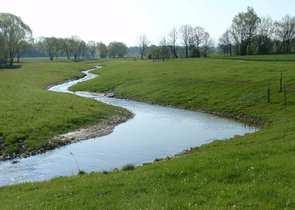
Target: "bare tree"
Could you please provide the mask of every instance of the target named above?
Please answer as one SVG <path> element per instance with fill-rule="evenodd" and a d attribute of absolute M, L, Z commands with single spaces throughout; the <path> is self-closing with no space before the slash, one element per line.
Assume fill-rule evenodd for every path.
<path fill-rule="evenodd" d="M 190 39 L 190 45 L 193 52 L 192 53 L 193 57 L 200 57 L 201 55 L 200 48 L 203 43 L 204 43 L 205 39 L 209 39 L 209 34 L 206 32 L 205 32 L 204 28 L 198 26 L 193 29 L 193 32 Z"/>
<path fill-rule="evenodd" d="M 149 44 L 149 40 L 147 39 L 146 35 L 142 34 L 144 35 L 140 35 L 139 38 L 139 46 L 141 59 L 144 59 L 145 54 L 146 50 L 147 49 Z"/>
<path fill-rule="evenodd" d="M 202 44 L 202 54 L 204 57 L 208 57 L 208 52 L 210 48 L 211 47 L 213 46 L 213 42 L 211 38 L 210 40 L 210 36 L 208 32 L 204 32 L 203 36 L 202 39 L 203 37 Z"/>
<path fill-rule="evenodd" d="M 192 26 L 188 25 L 184 25 L 180 27 L 180 32 L 183 44 L 185 48 L 185 55 L 187 59 L 189 56 L 189 48 L 190 44 L 191 34 L 193 30 Z"/>
<path fill-rule="evenodd" d="M 177 51 L 176 47 L 177 48 L 176 44 L 177 42 L 177 29 L 175 28 L 173 28 L 169 34 L 169 42 L 171 46 L 171 49 L 173 50 L 171 50 L 174 57 L 174 58 L 178 58 Z"/>
<path fill-rule="evenodd" d="M 273 47 L 273 42 L 272 40 L 274 32 L 274 27 L 273 20 L 269 17 L 262 17 L 257 29 L 256 42 L 257 53 L 260 54 L 265 54 L 271 52 L 271 51 Z"/>
<path fill-rule="evenodd" d="M 281 51 L 287 53 L 291 52 L 291 45 L 295 38 L 295 17 L 289 16 L 291 15 L 285 15 L 287 16 L 283 17 L 281 21 L 279 21 L 275 22 L 276 31 L 275 29 L 277 39 L 281 41 L 282 42 Z"/>
<path fill-rule="evenodd" d="M 168 46 L 167 39 L 164 37 L 160 42 L 160 58 L 164 61 L 166 59 L 170 58 L 170 51 Z"/>
<path fill-rule="evenodd" d="M 227 55 L 232 56 L 232 41 L 231 34 L 230 30 L 226 30 L 226 31 L 221 37 L 219 40 L 219 46 L 223 51 L 224 55 Z"/>

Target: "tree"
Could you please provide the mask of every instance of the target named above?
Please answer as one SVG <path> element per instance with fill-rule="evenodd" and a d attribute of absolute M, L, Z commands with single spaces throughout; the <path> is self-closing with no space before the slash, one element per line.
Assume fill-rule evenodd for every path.
<path fill-rule="evenodd" d="M 160 42 L 160 58 L 164 61 L 166 59 L 170 58 L 170 52 L 169 47 L 168 47 L 166 38 L 164 37 Z"/>
<path fill-rule="evenodd" d="M 210 36 L 208 32 L 204 32 L 202 39 L 202 54 L 204 57 L 208 57 L 208 53 L 210 48 L 213 46 L 213 42 L 210 38 Z"/>
<path fill-rule="evenodd" d="M 292 44 L 295 38 L 295 17 L 291 17 L 290 15 L 285 15 L 287 16 L 283 17 L 281 21 L 279 21 L 275 22 L 275 29 L 276 37 L 280 42 L 281 40 L 281 46 L 280 48 L 281 52 L 288 53 L 290 53 L 291 52 Z"/>
<path fill-rule="evenodd" d="M 25 51 L 27 49 L 31 46 L 31 43 L 32 41 L 29 42 L 29 41 L 22 40 L 19 44 L 16 49 L 16 53 L 17 63 L 21 62 L 20 61 L 21 56 Z"/>
<path fill-rule="evenodd" d="M 227 30 L 221 37 L 219 40 L 219 46 L 223 51 L 224 55 L 227 55 L 232 56 L 232 39 L 230 30 Z"/>
<path fill-rule="evenodd" d="M 29 40 L 28 39 L 32 36 L 32 32 L 29 26 L 24 23 L 20 18 L 12 14 L 8 13 L 0 13 L 0 26 L 1 36 L 3 48 L 2 47 L 3 53 L 3 58 L 7 63 L 7 58 L 10 65 L 13 65 L 14 59 L 17 53 L 17 50 L 21 48 L 21 45 L 23 45 L 23 41 Z"/>
<path fill-rule="evenodd" d="M 144 58 L 146 52 L 147 47 L 148 49 L 149 42 L 146 36 L 147 35 L 142 34 L 144 35 L 140 35 L 139 38 L 139 47 L 141 59 L 145 59 Z"/>
<path fill-rule="evenodd" d="M 7 61 L 6 49 L 6 45 L 4 35 L 1 28 L 0 29 L 0 49 L 3 49 L 1 50 L 0 51 L 0 65 L 5 64 Z"/>
<path fill-rule="evenodd" d="M 78 56 L 78 59 L 83 58 L 87 57 L 87 45 L 85 41 L 81 40 L 79 40 Z M 75 60 L 76 62 L 77 60 L 77 59 Z"/>
<path fill-rule="evenodd" d="M 235 16 L 232 22 L 232 34 L 235 40 L 239 55 L 245 55 L 253 53 L 251 48 L 252 42 L 257 30 L 257 28 L 260 22 L 260 18 L 257 15 L 253 8 L 249 7 L 248 7 L 246 12 L 242 12 Z"/>
<path fill-rule="evenodd" d="M 183 44 L 185 48 L 185 57 L 188 58 L 189 56 L 189 46 L 190 44 L 191 34 L 193 30 L 192 26 L 188 25 L 184 25 L 180 27 L 180 32 Z"/>
<path fill-rule="evenodd" d="M 200 49 L 201 45 L 205 43 L 205 41 L 209 42 L 209 33 L 205 32 L 204 28 L 198 26 L 194 28 L 193 29 L 193 30 L 190 37 L 190 47 L 192 51 L 192 57 L 199 57 L 201 56 L 201 52 Z"/>
<path fill-rule="evenodd" d="M 69 41 L 70 44 L 70 48 L 72 52 L 74 59 L 74 61 L 78 61 L 82 55 L 84 50 L 85 45 L 86 46 L 85 42 L 80 39 L 80 38 L 76 36 L 72 36 Z"/>
<path fill-rule="evenodd" d="M 41 44 L 42 48 L 46 51 L 48 55 L 50 60 L 53 61 L 55 57 L 59 57 L 58 56 L 59 51 L 62 49 L 62 43 L 57 38 L 53 37 L 46 37 L 41 39 Z"/>
<path fill-rule="evenodd" d="M 106 58 L 108 54 L 108 50 L 106 45 L 103 43 L 101 42 L 97 44 L 97 48 L 99 57 L 102 58 Z"/>
<path fill-rule="evenodd" d="M 149 53 L 148 57 L 149 59 L 158 60 L 160 59 L 161 53 L 161 48 L 155 45 L 151 45 L 148 50 L 148 55 Z"/>
<path fill-rule="evenodd" d="M 116 57 L 120 58 L 124 57 L 127 53 L 128 48 L 127 47 L 124 43 L 120 42 L 111 42 L 108 47 L 109 56 L 113 58 L 117 58 Z"/>
<path fill-rule="evenodd" d="M 176 28 L 173 28 L 171 32 L 169 34 L 169 44 L 171 45 L 171 49 L 173 50 L 171 50 L 174 57 L 174 58 L 178 58 L 177 51 L 177 45 L 176 47 L 177 39 L 177 32 Z"/>
<path fill-rule="evenodd" d="M 87 48 L 89 55 L 89 57 L 93 59 L 96 58 L 96 52 L 97 46 L 96 42 L 92 41 L 89 41 L 87 44 Z"/>
<path fill-rule="evenodd" d="M 273 43 L 272 39 L 274 31 L 274 25 L 272 19 L 269 17 L 264 17 L 262 18 L 261 19 L 259 26 L 258 24 L 256 39 L 255 37 L 256 42 L 257 54 L 266 54 L 271 52 L 273 47 Z"/>
<path fill-rule="evenodd" d="M 73 53 L 73 50 L 71 44 L 71 40 L 68 38 L 64 38 L 66 39 L 61 39 L 62 44 L 61 44 L 63 51 L 66 56 L 68 60 L 70 60 Z"/>

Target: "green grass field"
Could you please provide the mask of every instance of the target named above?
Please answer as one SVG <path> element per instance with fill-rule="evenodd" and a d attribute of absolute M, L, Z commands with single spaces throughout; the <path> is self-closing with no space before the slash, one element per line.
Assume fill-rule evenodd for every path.
<path fill-rule="evenodd" d="M 239 56 L 230 56 L 232 57 L 224 56 L 212 56 L 212 58 L 217 58 L 234 60 L 238 60 L 255 61 L 271 61 L 276 62 L 280 61 L 285 62 L 295 62 L 295 54 L 275 54 L 271 55 L 257 55 Z"/>
<path fill-rule="evenodd" d="M 0 144 L 0 155 L 14 154 L 19 154 L 28 151 L 37 150 L 47 143 L 54 136 L 79 127 L 86 124 L 96 123 L 104 119 L 108 119 L 114 115 L 119 114 L 120 110 L 94 101 L 81 98 L 68 94 L 64 94 L 49 92 L 45 89 L 48 85 L 74 77 L 81 76 L 80 71 L 94 66 L 97 63 L 89 62 L 81 62 L 77 63 L 65 62 L 60 62 L 50 63 L 42 60 L 34 61 L 31 60 L 24 63 L 22 68 L 14 69 L 0 69 L 0 137 L 4 138 L 4 144 Z"/>
<path fill-rule="evenodd" d="M 86 175 L 63 178 L 58 178 L 48 182 L 19 185 L 0 189 L 1 209 L 135 209 L 275 209 L 295 209 L 295 86 L 295 62 L 275 62 L 211 59 L 190 59 L 186 60 L 173 60 L 165 62 L 137 61 L 107 61 L 103 63 L 103 69 L 99 73 L 100 77 L 88 82 L 75 86 L 74 90 L 113 91 L 120 97 L 195 110 L 204 110 L 244 120 L 246 115 L 253 119 L 262 119 L 265 123 L 262 129 L 256 133 L 244 136 L 238 136 L 227 141 L 219 141 L 194 149 L 192 153 L 180 156 L 172 160 L 159 162 L 129 171 L 114 172 L 109 174 L 94 173 Z M 287 106 L 284 105 L 284 96 L 279 91 L 280 71 L 284 72 L 284 79 L 287 85 Z M 271 87 L 271 104 L 267 103 L 266 93 L 269 86 Z"/>

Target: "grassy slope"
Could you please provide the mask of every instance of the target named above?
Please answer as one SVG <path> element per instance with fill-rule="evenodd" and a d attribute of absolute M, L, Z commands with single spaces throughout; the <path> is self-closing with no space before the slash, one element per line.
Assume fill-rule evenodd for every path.
<path fill-rule="evenodd" d="M 191 153 L 172 160 L 158 163 L 127 172 L 116 172 L 106 175 L 96 173 L 88 175 L 65 178 L 59 178 L 49 182 L 22 185 L 2 188 L 0 191 L 1 209 L 291 209 L 295 208 L 295 157 L 294 124 L 295 115 L 294 108 L 295 63 L 277 62 L 253 62 L 222 60 L 178 60 L 165 63 L 139 62 L 118 62 L 106 63 L 101 73 L 101 77 L 75 87 L 78 89 L 103 91 L 114 90 L 117 95 L 145 101 L 172 105 L 196 110 L 201 109 L 223 112 L 241 113 L 261 117 L 269 122 L 264 129 L 257 133 L 233 139 L 225 142 L 217 142 L 197 148 Z M 279 74 L 281 70 L 285 72 L 289 88 L 288 96 L 289 104 L 286 110 L 282 104 L 282 94 L 277 93 Z M 266 104 L 265 93 L 267 84 L 271 84 L 273 92 L 272 104 Z"/>
<path fill-rule="evenodd" d="M 5 145 L 0 146 L 0 154 L 6 154 L 19 153 L 25 150 L 30 150 L 38 148 L 47 143 L 49 139 L 55 135 L 77 128 L 82 125 L 89 123 L 99 122 L 100 120 L 110 118 L 113 114 L 117 114 L 114 108 L 101 104 L 91 100 L 87 100 L 68 94 L 60 94 L 46 91 L 46 86 L 53 83 L 74 77 L 80 76 L 80 71 L 94 66 L 94 63 L 80 62 L 82 63 L 62 62 L 57 62 L 51 63 L 44 61 L 33 62 L 28 60 L 21 69 L 7 70 L 0 70 L 0 136 L 4 136 Z"/>

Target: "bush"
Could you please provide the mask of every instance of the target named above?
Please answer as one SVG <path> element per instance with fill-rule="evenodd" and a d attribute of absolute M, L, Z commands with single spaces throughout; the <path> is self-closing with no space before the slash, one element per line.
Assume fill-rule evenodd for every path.
<path fill-rule="evenodd" d="M 87 173 L 85 171 L 81 170 L 79 170 L 78 175 L 85 175 Z"/>
<path fill-rule="evenodd" d="M 135 166 L 131 164 L 129 164 L 125 165 L 122 169 L 124 171 L 128 171 L 136 169 L 135 168 Z"/>

